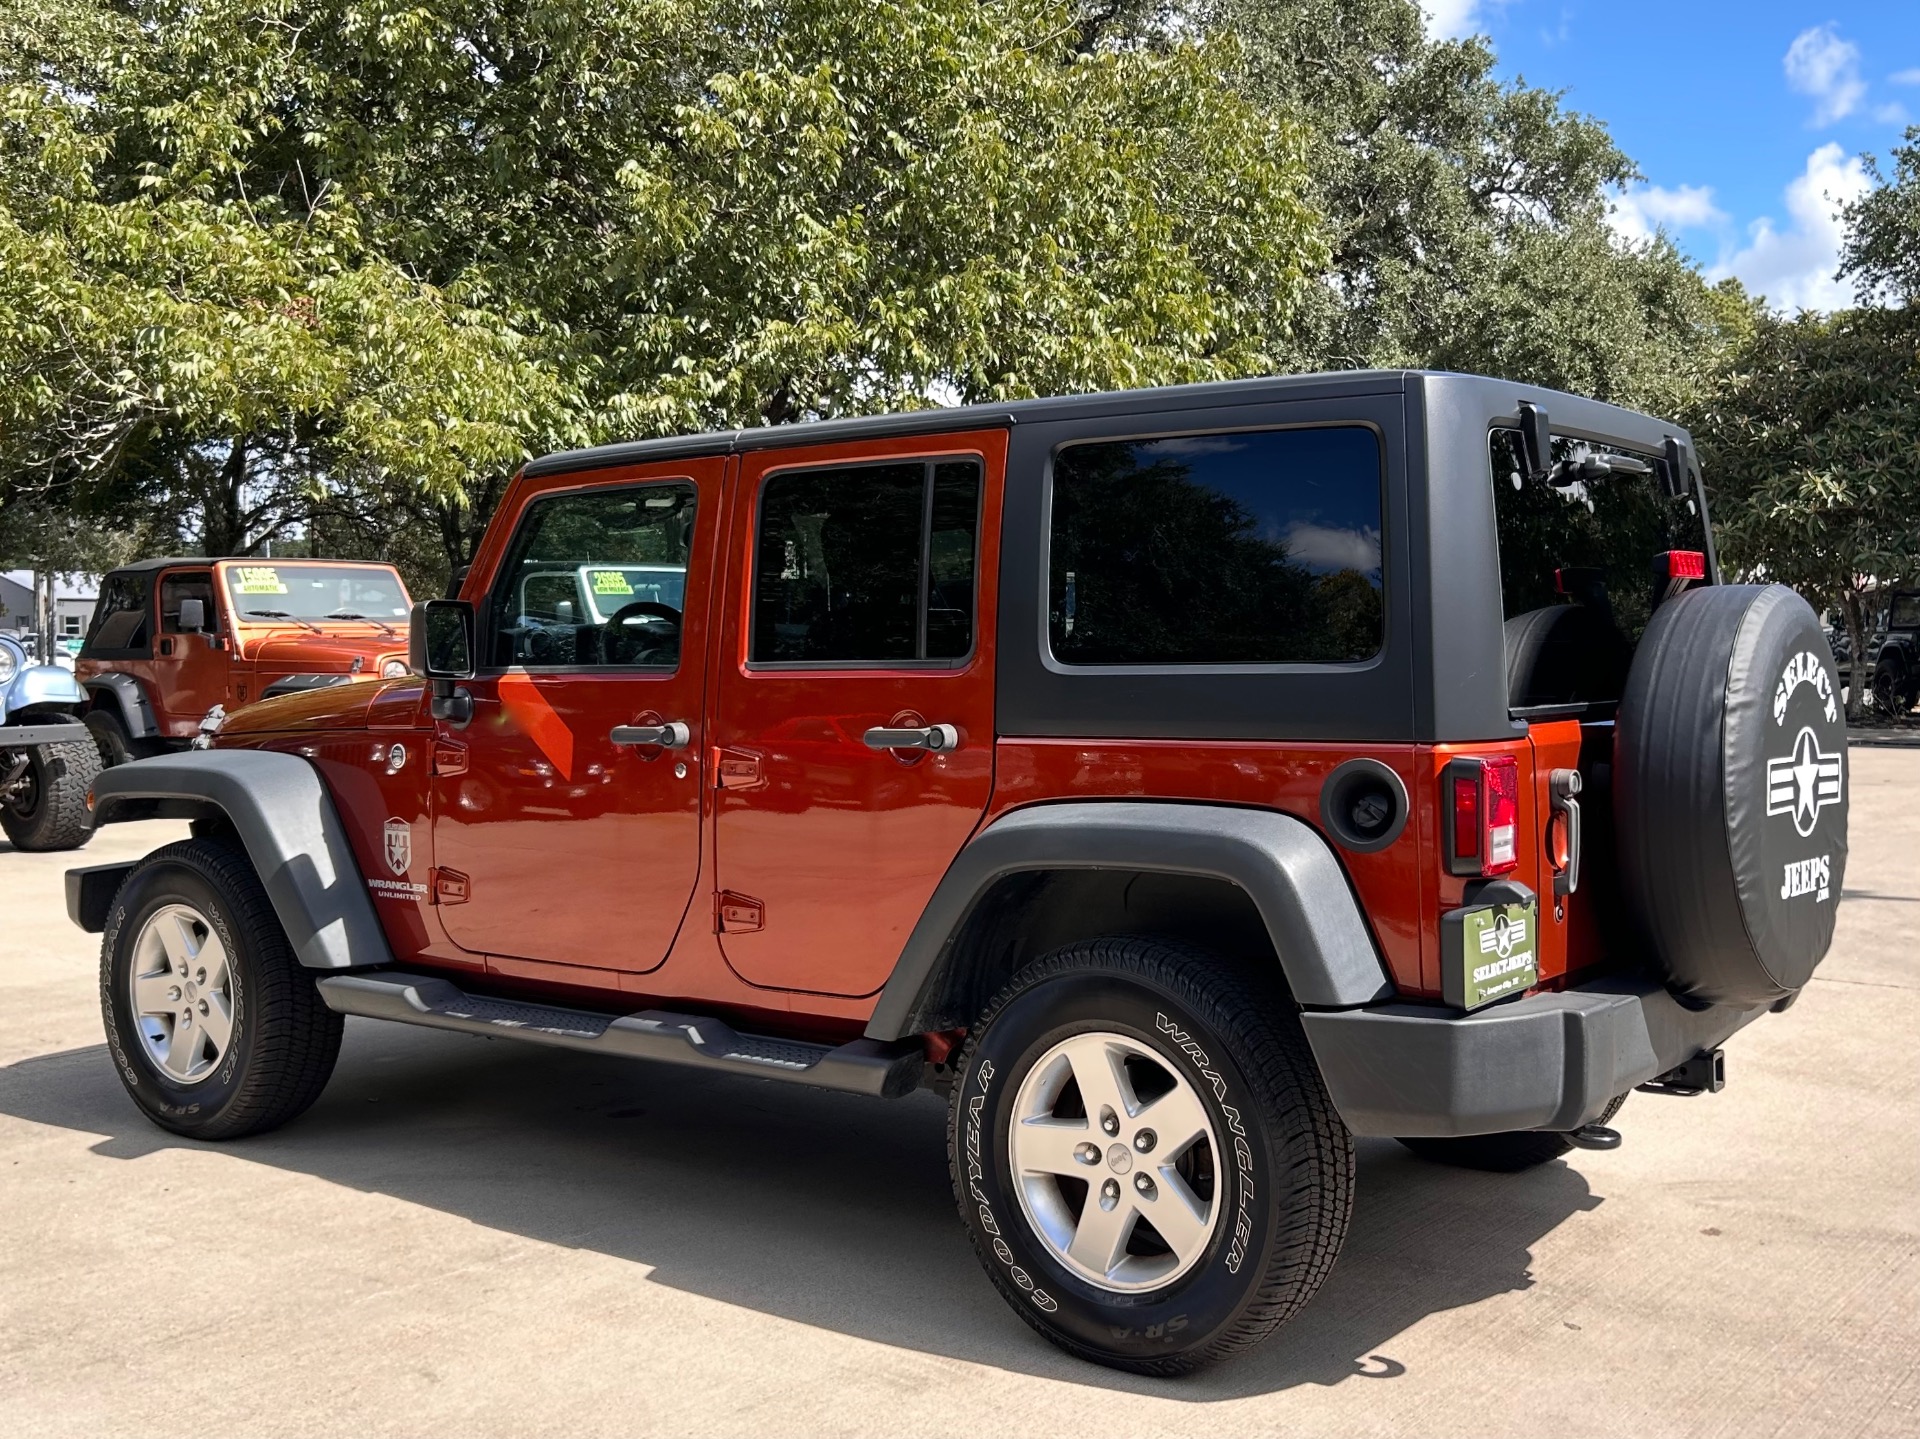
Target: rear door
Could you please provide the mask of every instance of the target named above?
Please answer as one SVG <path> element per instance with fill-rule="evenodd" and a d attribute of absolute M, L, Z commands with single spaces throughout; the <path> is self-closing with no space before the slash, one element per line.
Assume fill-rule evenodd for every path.
<path fill-rule="evenodd" d="M 472 952 L 601 970 L 646 971 L 662 963 L 687 912 L 700 866 L 702 705 L 709 645 L 708 614 L 720 520 L 723 460 L 715 457 L 548 480 L 524 506 L 485 595 L 476 599 L 479 652 L 485 663 L 467 687 L 475 702 L 468 725 L 439 724 L 434 747 L 433 820 L 435 882 L 443 925 L 453 942 Z M 621 593 L 626 567 L 642 563 L 672 574 L 639 601 Z M 570 585 L 550 581 L 583 570 L 599 578 L 604 619 L 582 605 Z M 685 743 L 638 743 L 622 729 L 684 724 Z"/>
<path fill-rule="evenodd" d="M 723 951 L 732 968 L 753 985 L 853 996 L 879 990 L 940 878 L 983 815 L 992 788 L 994 585 L 1006 435 L 999 431 L 751 453 L 743 458 L 730 553 L 730 581 L 713 736 L 716 794 L 717 917 Z M 896 744 L 929 729 L 958 743 L 940 751 Z"/>

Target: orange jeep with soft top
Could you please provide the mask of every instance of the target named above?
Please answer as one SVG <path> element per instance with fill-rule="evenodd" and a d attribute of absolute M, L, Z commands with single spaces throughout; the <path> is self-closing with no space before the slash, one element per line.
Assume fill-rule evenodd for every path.
<path fill-rule="evenodd" d="M 189 747 L 212 710 L 224 712 L 276 695 L 374 678 L 392 679 L 406 674 L 410 599 L 398 572 L 388 564 L 329 560 L 158 558 L 122 567 L 107 575 L 74 672 L 89 696 L 84 718 L 106 766 Z"/>
<path fill-rule="evenodd" d="M 948 1147 L 959 1214 L 989 1278 L 1026 1322 L 1073 1354 L 1144 1373 L 1178 1374 L 1252 1343 L 1300 1310 L 1333 1266 L 1354 1200 L 1354 1135 L 1392 1136 L 1432 1159 L 1509 1171 L 1621 1142 L 1609 1121 L 1632 1090 L 1715 1091 L 1730 1035 L 1795 999 L 1830 944 L 1846 863 L 1846 731 L 1819 621 L 1791 589 L 1721 583 L 1689 436 L 1672 423 L 1502 380 L 1399 372 L 1308 376 L 956 409 L 649 441 L 538 459 L 510 485 L 457 598 L 415 610 L 411 675 L 264 700 L 232 715 L 207 750 L 120 767 L 95 783 L 98 818 L 188 817 L 194 836 L 133 863 L 70 872 L 70 913 L 103 937 L 100 992 L 111 1057 L 134 1104 L 167 1130 L 221 1140 L 285 1123 L 320 1096 L 351 1015 L 701 1069 L 719 1083 L 806 1083 L 891 1100 L 926 1085 L 949 1096 Z"/>

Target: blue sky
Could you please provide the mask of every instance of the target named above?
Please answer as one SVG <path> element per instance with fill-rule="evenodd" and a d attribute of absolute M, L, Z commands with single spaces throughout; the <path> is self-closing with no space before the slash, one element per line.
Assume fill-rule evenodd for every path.
<path fill-rule="evenodd" d="M 1840 231 L 1833 210 L 1867 188 L 1860 153 L 1884 156 L 1909 124 L 1920 123 L 1920 0 L 1425 0 L 1431 24 L 1441 34 L 1484 33 L 1492 39 L 1503 74 L 1566 93 L 1565 104 L 1604 121 L 1647 178 L 1616 207 L 1616 228 L 1636 236 L 1661 226 L 1715 278 L 1732 273 L 1781 308 L 1831 309 L 1851 302 L 1851 289 L 1832 279 Z"/>

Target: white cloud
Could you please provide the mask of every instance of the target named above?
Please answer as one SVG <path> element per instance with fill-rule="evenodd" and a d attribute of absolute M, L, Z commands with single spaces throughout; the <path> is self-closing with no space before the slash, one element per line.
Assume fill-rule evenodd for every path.
<path fill-rule="evenodd" d="M 1874 120 L 1882 124 L 1895 125 L 1907 125 L 1912 118 L 1904 105 L 1898 102 L 1890 102 L 1876 107 L 1872 112 Z"/>
<path fill-rule="evenodd" d="M 1838 143 L 1827 143 L 1809 155 L 1804 171 L 1787 186 L 1784 197 L 1789 220 L 1785 229 L 1777 228 L 1771 216 L 1758 219 L 1749 229 L 1749 243 L 1708 272 L 1714 281 L 1732 274 L 1750 291 L 1764 295 L 1773 307 L 1791 312 L 1800 309 L 1829 310 L 1849 306 L 1853 298 L 1850 288 L 1835 278 L 1844 230 L 1840 209 L 1865 194 L 1871 185 L 1859 156 L 1848 156 Z"/>
<path fill-rule="evenodd" d="M 1612 229 L 1624 239 L 1634 242 L 1649 241 L 1659 229 L 1674 230 L 1721 224 L 1729 218 L 1714 204 L 1712 187 L 1682 185 L 1671 189 L 1652 185 L 1641 185 L 1624 191 L 1613 199 L 1608 216 Z"/>
<path fill-rule="evenodd" d="M 1782 61 L 1790 88 L 1816 99 L 1813 125 L 1827 125 L 1854 112 L 1868 89 L 1859 72 L 1860 53 L 1857 46 L 1840 38 L 1832 23 L 1807 29 L 1795 38 Z"/>
<path fill-rule="evenodd" d="M 1511 0 L 1421 0 L 1428 34 L 1436 40 L 1460 39 L 1485 33 L 1489 19 L 1487 11 L 1501 9 Z"/>
<path fill-rule="evenodd" d="M 1381 566 L 1380 531 L 1371 527 L 1361 529 L 1339 528 L 1297 521 L 1287 526 L 1284 541 L 1289 559 L 1312 570 L 1331 573 L 1352 568 L 1364 575 L 1378 572 Z"/>
<path fill-rule="evenodd" d="M 1897 72 L 1889 77 L 1891 83 L 1906 86 L 1920 86 L 1920 66 Z"/>

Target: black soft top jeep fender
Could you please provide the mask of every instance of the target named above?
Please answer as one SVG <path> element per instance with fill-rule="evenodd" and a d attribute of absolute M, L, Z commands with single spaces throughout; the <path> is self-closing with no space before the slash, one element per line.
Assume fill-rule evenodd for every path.
<path fill-rule="evenodd" d="M 947 993 L 969 958 L 957 953 L 970 917 L 999 882 L 1023 872 L 1108 869 L 1171 874 L 1226 881 L 1244 891 L 1257 910 L 1293 995 L 1303 1007 L 1345 1009 L 1389 998 L 1394 992 L 1343 871 L 1327 843 L 1304 822 L 1279 812 L 1198 803 L 1094 801 L 1045 804 L 1014 811 L 985 828 L 954 860 L 911 935 L 866 1029 L 868 1038 L 889 1040 L 969 1021 L 971 1013 L 957 1019 Z"/>
<path fill-rule="evenodd" d="M 302 757 L 269 751 L 230 750 L 191 752 L 147 759 L 108 770 L 94 783 L 95 824 L 146 818 L 220 819 L 230 824 L 259 876 L 302 966 L 334 970 L 392 964 L 394 958 L 378 921 L 340 818 L 316 769 Z M 115 893 L 134 863 L 72 869 L 66 874 L 69 915 L 88 933 L 102 930 Z"/>

